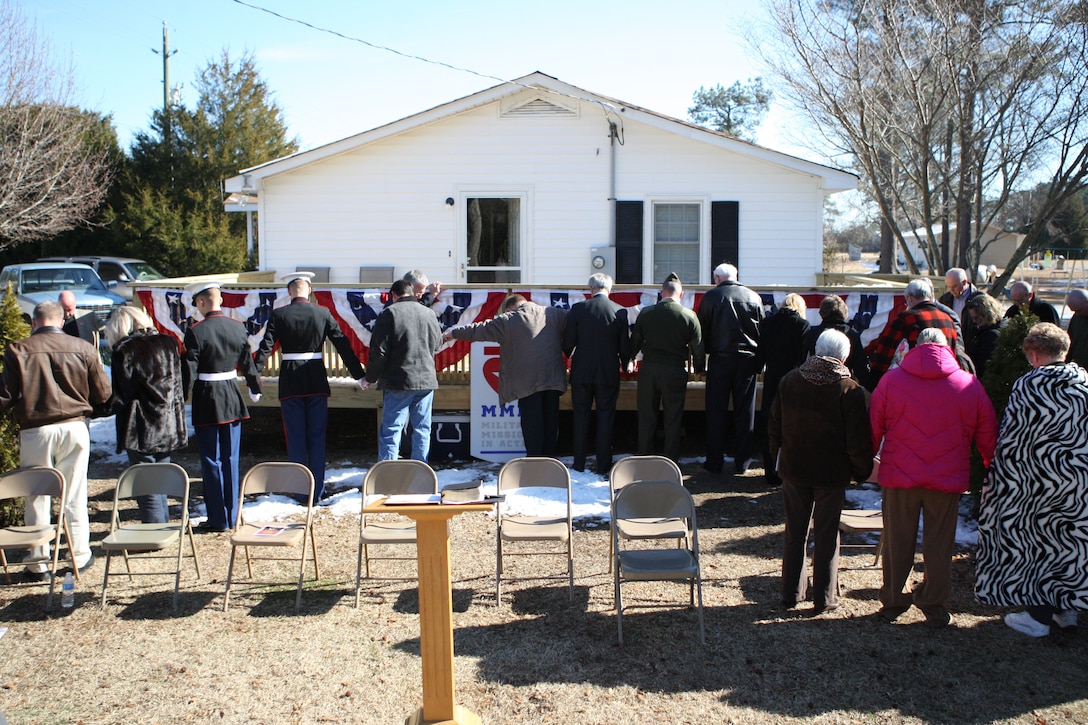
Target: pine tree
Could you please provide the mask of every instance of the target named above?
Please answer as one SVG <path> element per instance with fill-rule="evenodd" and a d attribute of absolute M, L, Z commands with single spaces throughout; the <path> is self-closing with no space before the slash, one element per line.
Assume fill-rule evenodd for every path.
<path fill-rule="evenodd" d="M 5 292 L 0 298 L 0 375 L 3 371 L 3 355 L 10 343 L 26 338 L 30 333 L 30 328 L 25 321 L 9 284 Z M 6 472 L 19 466 L 19 429 L 14 419 L 13 414 L 10 410 L 0 415 L 0 471 Z M 22 524 L 23 518 L 22 505 L 10 500 L 0 504 L 0 527 Z"/>

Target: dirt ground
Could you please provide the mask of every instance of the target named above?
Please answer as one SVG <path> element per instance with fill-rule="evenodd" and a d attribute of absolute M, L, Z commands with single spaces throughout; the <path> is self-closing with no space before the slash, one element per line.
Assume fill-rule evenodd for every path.
<path fill-rule="evenodd" d="M 846 549 L 841 576 L 843 607 L 817 617 L 780 607 L 781 498 L 756 469 L 743 476 L 713 476 L 689 464 L 684 469 L 698 505 L 708 641 L 700 646 L 695 612 L 686 607 L 686 586 L 648 583 L 625 586 L 625 647 L 617 646 L 607 526 L 583 521 L 574 536 L 576 582 L 571 600 L 563 581 L 529 581 L 507 585 L 498 607 L 494 598 L 494 527 L 488 514 L 463 515 L 451 523 L 457 700 L 487 723 L 1024 723 L 1088 723 L 1088 632 L 1031 640 L 1003 626 L 1000 611 L 972 600 L 972 553 L 960 551 L 954 561 L 953 626 L 934 632 L 914 610 L 893 625 L 874 620 L 880 576 L 869 549 Z M 228 613 L 222 611 L 229 539 L 210 534 L 197 537 L 203 577 L 186 568 L 178 611 L 170 609 L 171 578 L 112 579 L 108 606 L 98 604 L 104 562 L 100 552 L 78 591 L 75 609 L 44 614 L 45 586 L 16 586 L 0 588 L 0 709 L 12 724 L 90 723 L 399 723 L 421 703 L 418 602 L 413 579 L 365 581 L 359 610 L 354 605 L 358 518 L 330 516 L 324 509 L 316 521 L 322 579 L 309 579 L 296 616 L 290 566 L 279 569 L 284 585 L 235 589 Z M 105 535 L 118 466 L 91 463 L 92 546 Z M 330 459 L 365 466 L 375 447 L 364 425 L 351 437 L 342 421 Z M 250 425 L 247 463 L 277 457 L 276 425 L 267 420 Z M 562 571 L 560 558 L 534 557 L 513 562 L 522 574 L 543 575 Z M 413 562 L 377 562 L 376 576 L 414 576 Z M 193 477 L 200 474 L 192 449 L 178 457 Z M 700 431 L 689 429 L 688 443 L 702 439 Z M 267 563 L 257 576 L 277 574 Z"/>

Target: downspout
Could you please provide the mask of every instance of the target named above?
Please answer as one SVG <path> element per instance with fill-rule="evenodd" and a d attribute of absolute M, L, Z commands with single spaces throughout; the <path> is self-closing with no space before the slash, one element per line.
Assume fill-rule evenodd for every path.
<path fill-rule="evenodd" d="M 617 247 L 616 230 L 616 151 L 617 127 L 615 122 L 609 121 L 610 154 L 609 189 L 609 245 L 613 247 Z"/>

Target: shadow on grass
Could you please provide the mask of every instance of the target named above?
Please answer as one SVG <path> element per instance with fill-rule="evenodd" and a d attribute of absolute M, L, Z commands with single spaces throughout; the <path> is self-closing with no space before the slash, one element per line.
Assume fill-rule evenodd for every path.
<path fill-rule="evenodd" d="M 817 717 L 831 713 L 858 713 L 863 717 L 885 718 L 889 712 L 934 723 L 982 723 L 1024 716 L 1035 710 L 1084 698 L 1083 673 L 1088 661 L 1085 639 L 1058 633 L 1042 641 L 1030 640 L 1006 629 L 996 616 L 975 625 L 929 630 L 916 616 L 891 625 L 871 616 L 851 617 L 844 613 L 811 618 L 803 611 L 784 612 L 777 606 L 778 582 L 775 577 L 755 577 L 741 584 L 746 593 L 756 593 L 758 603 L 706 609 L 707 645 L 699 645 L 697 613 L 687 606 L 687 587 L 677 584 L 675 594 L 648 600 L 624 594 L 631 606 L 624 614 L 625 647 L 617 646 L 615 613 L 566 604 L 564 590 L 524 590 L 511 593 L 515 600 L 535 601 L 531 613 L 540 613 L 537 604 L 552 603 L 545 616 L 525 617 L 495 624 L 457 628 L 454 633 L 456 654 L 478 660 L 474 679 L 517 687 L 545 683 L 578 683 L 604 688 L 627 687 L 664 694 L 715 693 L 723 705 L 765 712 L 770 717 Z M 981 609 L 981 605 L 950 601 L 954 613 Z M 418 639 L 396 645 L 405 652 L 418 652 Z"/>
<path fill-rule="evenodd" d="M 122 588 L 111 585 L 107 593 L 107 606 L 119 604 L 118 600 L 125 602 L 117 613 L 118 619 L 147 621 L 180 619 L 200 614 L 206 608 L 211 606 L 222 596 L 222 592 L 209 590 L 181 591 L 178 596 L 178 606 L 176 610 L 172 608 L 173 590 L 144 593 L 132 598 Z M 100 595 L 95 601 L 100 603 Z"/>

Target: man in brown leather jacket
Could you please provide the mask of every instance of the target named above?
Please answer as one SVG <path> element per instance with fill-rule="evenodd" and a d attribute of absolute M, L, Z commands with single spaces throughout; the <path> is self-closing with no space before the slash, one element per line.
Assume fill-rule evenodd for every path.
<path fill-rule="evenodd" d="M 62 332 L 63 310 L 58 302 L 44 300 L 34 308 L 33 333 L 30 337 L 10 344 L 4 355 L 4 389 L 0 393 L 0 412 L 12 408 L 20 429 L 20 466 L 50 466 L 59 470 L 67 482 L 67 500 L 63 503 L 71 531 L 71 544 L 77 567 L 82 571 L 93 563 L 89 541 L 87 474 L 90 445 L 88 428 L 84 422 L 94 409 L 107 403 L 111 395 L 111 386 L 96 349 L 84 340 Z M 50 523 L 50 498 L 46 496 L 28 497 L 25 523 L 29 526 Z M 48 551 L 46 547 L 31 550 L 31 558 L 40 560 L 28 565 L 26 577 L 40 581 L 46 576 Z"/>

